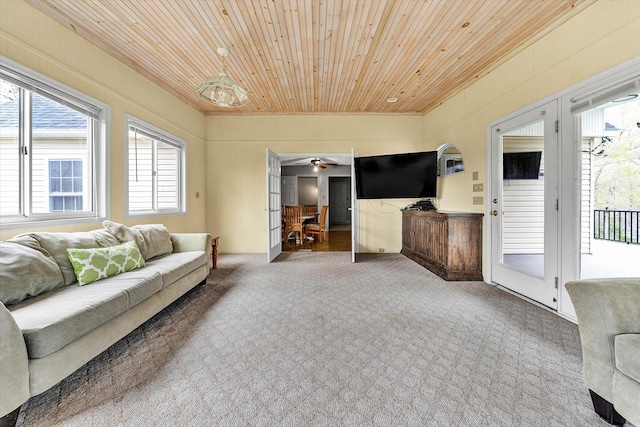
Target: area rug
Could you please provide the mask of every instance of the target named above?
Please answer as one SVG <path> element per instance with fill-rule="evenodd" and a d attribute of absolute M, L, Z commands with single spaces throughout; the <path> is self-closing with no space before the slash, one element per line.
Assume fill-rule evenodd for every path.
<path fill-rule="evenodd" d="M 399 254 L 363 255 L 352 265 L 349 253 L 319 253 L 297 252 L 282 255 L 269 265 L 264 254 L 219 255 L 217 268 L 206 281 L 56 386 L 23 405 L 17 425 L 25 426 L 500 426 L 607 426 L 594 413 L 584 382 L 578 326 L 532 304 L 482 282 L 447 282 Z"/>

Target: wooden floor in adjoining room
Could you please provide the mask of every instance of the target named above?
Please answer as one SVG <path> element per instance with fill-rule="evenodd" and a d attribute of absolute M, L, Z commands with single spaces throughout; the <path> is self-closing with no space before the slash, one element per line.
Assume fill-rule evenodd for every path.
<path fill-rule="evenodd" d="M 351 251 L 351 231 L 328 231 L 325 237 L 321 243 L 318 237 L 314 236 L 314 240 L 308 240 L 301 244 L 292 239 L 287 242 L 283 242 L 282 250 L 291 252 L 300 251 L 316 251 L 320 252 Z"/>

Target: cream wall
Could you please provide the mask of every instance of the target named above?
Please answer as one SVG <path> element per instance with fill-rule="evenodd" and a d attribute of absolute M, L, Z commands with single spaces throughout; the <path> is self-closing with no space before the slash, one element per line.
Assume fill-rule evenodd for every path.
<path fill-rule="evenodd" d="M 586 79 L 626 61 L 640 55 L 640 1 L 634 0 L 601 0 L 591 5 L 571 19 L 498 67 L 472 85 L 424 116 L 425 140 L 426 145 L 434 145 L 437 141 L 446 140 L 455 143 L 462 151 L 467 172 L 447 181 L 442 192 L 445 196 L 439 201 L 442 209 L 485 212 L 486 206 L 472 205 L 473 197 L 480 194 L 471 192 L 473 184 L 483 183 L 485 191 L 490 183 L 486 183 L 487 141 L 487 125 L 492 122 L 581 82 Z M 472 181 L 471 171 L 478 171 L 478 181 Z M 486 263 L 489 258 L 486 246 L 482 257 Z M 485 225 L 484 242 L 488 241 Z"/>
<path fill-rule="evenodd" d="M 632 57 L 640 54 L 640 3 L 636 0 L 598 1 L 564 24 L 425 116 L 369 115 L 204 116 L 21 0 L 0 0 L 0 54 L 111 105 L 111 196 L 110 219 L 128 223 L 163 222 L 173 231 L 205 230 L 221 234 L 221 252 L 267 252 L 265 148 L 269 147 L 279 153 L 347 153 L 353 147 L 359 155 L 431 150 L 447 140 L 458 145 L 464 156 L 466 172 L 447 177 L 439 182 L 439 204 L 441 209 L 482 212 L 485 207 L 472 204 L 472 173 L 477 170 L 480 182 L 486 184 L 486 127 L 488 123 Z M 131 114 L 188 141 L 188 215 L 129 221 L 124 220 L 124 113 Z M 360 202 L 360 252 L 376 252 L 382 247 L 388 252 L 399 252 L 401 245 L 401 217 L 396 208 L 404 206 L 413 200 L 396 200 L 380 202 Z M 99 228 L 100 223 L 61 228 L 66 231 Z M 23 230 L 0 230 L 0 239 L 6 239 Z"/>
<path fill-rule="evenodd" d="M 225 252 L 251 252 L 258 253 L 267 251 L 266 148 L 280 154 L 295 153 L 321 154 L 326 153 L 350 153 L 352 147 L 358 155 L 371 155 L 436 149 L 422 144 L 422 115 L 296 115 L 284 116 L 265 115 L 261 116 L 207 116 L 207 228 L 220 236 L 220 251 Z M 360 205 L 360 252 L 372 252 L 384 247 L 386 252 L 399 252 L 401 247 L 401 213 L 396 209 L 386 205 L 381 207 L 379 201 L 371 205 L 361 200 Z M 411 202 L 406 200 L 393 200 L 394 205 L 402 207 Z"/>
<path fill-rule="evenodd" d="M 207 118 L 207 227 L 222 235 L 221 250 L 228 252 L 265 252 L 267 244 L 265 169 L 265 151 L 267 147 L 279 153 L 321 153 L 348 152 L 352 146 L 361 155 L 428 150 L 436 149 L 443 142 L 452 142 L 462 150 L 466 172 L 439 179 L 437 203 L 440 209 L 476 212 L 484 212 L 484 205 L 473 205 L 473 197 L 484 194 L 472 193 L 472 184 L 483 183 L 486 191 L 486 124 L 640 54 L 640 1 L 602 0 L 591 5 L 571 19 L 498 67 L 474 84 L 423 117 L 373 116 L 220 116 Z M 376 252 L 382 247 L 388 252 L 398 252 L 401 247 L 401 216 L 395 207 L 403 207 L 412 200 L 360 202 L 360 252 Z M 478 181 L 472 181 L 473 172 L 478 172 Z"/>
<path fill-rule="evenodd" d="M 466 172 L 455 176 L 452 180 L 447 179 L 441 194 L 440 206 L 445 209 L 482 212 L 485 207 L 473 205 L 471 199 L 479 193 L 472 193 L 472 184 L 483 183 L 486 191 L 487 124 L 571 86 L 640 54 L 640 0 L 601 0 L 591 5 L 573 18 L 509 60 L 468 88 L 424 116 L 425 140 L 426 145 L 433 145 L 443 140 L 455 143 L 463 153 Z M 473 182 L 471 171 L 479 171 L 478 182 Z"/>
<path fill-rule="evenodd" d="M 0 54 L 107 104 L 111 107 L 111 163 L 110 174 L 111 178 L 110 219 L 131 225 L 146 222 L 163 223 L 172 231 L 205 231 L 205 147 L 204 142 L 205 120 L 204 115 L 183 103 L 170 94 L 78 36 L 74 33 L 21 0 L 0 0 Z M 124 204 L 125 174 L 124 164 L 125 148 L 125 112 L 134 116 L 188 141 L 188 215 L 139 219 L 134 221 L 125 220 Z M 46 229 L 52 231 L 81 231 L 103 227 L 98 221 L 93 223 Z M 0 230 L 0 239 L 7 239 L 20 232 L 33 230 Z M 201 195 L 195 199 L 196 191 Z"/>

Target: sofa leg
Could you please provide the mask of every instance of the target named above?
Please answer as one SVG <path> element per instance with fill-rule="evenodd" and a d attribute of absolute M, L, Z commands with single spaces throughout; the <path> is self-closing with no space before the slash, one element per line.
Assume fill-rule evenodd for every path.
<path fill-rule="evenodd" d="M 0 427 L 14 427 L 16 424 L 19 414 L 21 407 L 22 406 L 20 406 L 8 414 L 0 418 Z"/>
<path fill-rule="evenodd" d="M 609 402 L 591 390 L 589 389 L 595 412 L 602 418 L 610 424 L 615 425 L 621 426 L 625 424 L 625 418 L 620 415 L 615 409 L 612 403 Z"/>

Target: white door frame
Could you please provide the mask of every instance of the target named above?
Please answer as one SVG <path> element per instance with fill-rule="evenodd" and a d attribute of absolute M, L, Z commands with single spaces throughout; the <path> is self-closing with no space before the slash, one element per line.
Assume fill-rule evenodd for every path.
<path fill-rule="evenodd" d="M 346 158 L 350 157 L 351 167 L 351 198 L 352 202 L 351 215 L 352 222 L 351 226 L 352 234 L 352 245 L 351 258 L 354 263 L 356 258 L 355 254 L 359 252 L 359 237 L 358 214 L 358 205 L 356 197 L 355 179 L 354 160 L 356 154 L 352 148 L 350 153 L 295 153 L 277 154 L 267 149 L 267 175 L 269 164 L 268 162 L 269 152 L 276 156 L 281 160 L 290 158 L 311 157 L 342 157 Z M 271 233 L 271 229 L 269 229 L 268 233 Z"/>
<path fill-rule="evenodd" d="M 605 97 L 614 98 L 621 94 L 626 94 L 630 85 L 640 85 L 640 55 L 630 60 L 594 76 L 562 92 L 558 97 L 561 103 L 561 134 L 565 142 L 561 144 L 563 161 L 562 166 L 560 207 L 562 229 L 561 241 L 560 302 L 558 311 L 562 316 L 575 321 L 576 317 L 575 310 L 565 287 L 566 282 L 581 279 L 581 198 L 582 194 L 581 181 L 581 138 L 582 134 L 580 117 L 571 111 L 582 103 L 592 104 L 595 98 L 595 106 L 603 102 Z"/>
<path fill-rule="evenodd" d="M 534 108 L 537 108 L 553 100 L 560 102 L 559 115 L 560 125 L 559 129 L 560 163 L 558 168 L 559 178 L 559 240 L 558 257 L 560 261 L 559 274 L 559 303 L 556 312 L 561 316 L 575 322 L 575 311 L 565 287 L 566 282 L 579 278 L 580 222 L 580 183 L 578 154 L 580 150 L 575 139 L 580 130 L 575 127 L 579 126 L 570 111 L 571 106 L 575 103 L 576 97 L 591 94 L 596 95 L 609 88 L 616 86 L 616 82 L 633 78 L 640 80 L 640 55 L 628 60 L 551 95 L 501 119 L 488 124 L 486 130 L 487 147 L 486 152 L 486 195 L 483 247 L 483 269 L 486 283 L 491 283 L 492 279 L 491 239 L 492 233 L 490 186 L 495 173 L 491 169 L 491 151 L 492 128 L 495 124 Z"/>
<path fill-rule="evenodd" d="M 557 125 L 558 121 L 558 101 L 556 99 L 493 123 L 489 127 L 488 174 L 493 171 L 488 179 L 487 222 L 490 245 L 488 249 L 490 270 L 489 281 L 495 283 L 504 288 L 522 295 L 553 309 L 557 309 L 558 301 L 558 240 L 559 231 L 558 194 L 558 177 L 559 155 Z M 503 185 L 502 173 L 496 171 L 502 170 L 502 135 L 510 131 L 542 120 L 544 124 L 544 248 L 543 252 L 544 272 L 542 276 L 526 272 L 520 269 L 502 262 L 502 236 L 504 212 Z"/>
<path fill-rule="evenodd" d="M 359 211 L 356 189 L 355 168 L 355 160 L 356 154 L 353 148 L 351 150 L 351 219 L 352 241 L 352 245 L 351 257 L 352 263 L 356 263 L 356 255 L 359 251 Z"/>
<path fill-rule="evenodd" d="M 267 212 L 268 234 L 268 249 L 267 247 L 268 262 L 272 262 L 282 251 L 282 247 L 281 192 L 281 161 L 280 156 L 267 148 L 266 151 L 266 167 L 267 189 Z"/>

